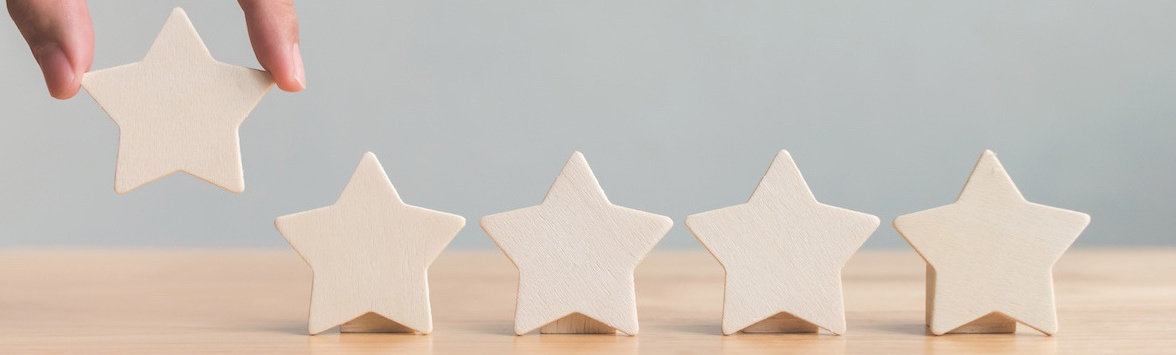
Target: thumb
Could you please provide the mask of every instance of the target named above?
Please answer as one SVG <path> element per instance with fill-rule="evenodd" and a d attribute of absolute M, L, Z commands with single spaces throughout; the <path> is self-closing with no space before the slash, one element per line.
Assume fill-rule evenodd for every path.
<path fill-rule="evenodd" d="M 82 75 L 89 70 L 93 60 L 94 44 L 94 36 L 91 20 L 85 0 L 38 1 L 34 0 L 8 0 L 7 5 L 9 13 L 16 25 L 27 42 L 42 72 L 49 91 L 52 96 L 59 99 L 67 99 L 73 97 L 79 89 Z"/>

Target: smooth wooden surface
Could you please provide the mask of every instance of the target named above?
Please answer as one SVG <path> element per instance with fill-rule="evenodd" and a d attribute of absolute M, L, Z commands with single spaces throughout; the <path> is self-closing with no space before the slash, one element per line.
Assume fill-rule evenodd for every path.
<path fill-rule="evenodd" d="M 747 203 L 687 216 L 685 223 L 698 239 L 716 258 L 726 271 L 723 323 L 723 334 L 732 334 L 741 330 L 756 333 L 778 332 L 783 333 L 815 332 L 819 326 L 835 334 L 845 333 L 846 329 L 841 273 L 844 264 L 875 231 L 881 223 L 877 216 L 819 203 L 809 188 L 795 162 L 786 150 L 778 152 Z"/>
<path fill-rule="evenodd" d="M 1090 223 L 1091 217 L 1084 213 L 1027 202 L 993 152 L 986 149 L 978 160 L 963 189 L 954 203 L 897 217 L 893 223 L 894 227 L 927 262 L 927 323 L 933 334 L 958 333 L 1007 333 L 1016 328 L 1015 321 L 1048 334 L 1058 332 L 1051 268 Z"/>
<path fill-rule="evenodd" d="M 653 251 L 636 270 L 636 288 L 642 328 L 640 335 L 515 335 L 512 328 L 517 274 L 509 260 L 497 251 L 445 251 L 429 270 L 435 329 L 431 335 L 337 333 L 332 331 L 316 336 L 305 335 L 311 283 L 311 271 L 293 250 L 162 251 L 140 250 L 0 250 L 0 353 L 11 354 L 32 352 L 138 354 L 213 352 L 234 353 L 478 353 L 604 353 L 613 354 L 710 353 L 763 354 L 859 353 L 863 354 L 970 353 L 1080 354 L 1084 353 L 1171 354 L 1176 345 L 1176 248 L 1143 250 L 1072 249 L 1057 263 L 1055 274 L 1060 331 L 1054 337 L 1021 328 L 1016 334 L 972 334 L 926 335 L 923 316 L 924 262 L 913 250 L 861 251 L 851 258 L 844 270 L 844 290 L 848 329 L 844 335 L 812 334 L 752 334 L 720 335 L 723 288 L 723 268 L 705 251 L 677 252 Z"/>
<path fill-rule="evenodd" d="M 427 334 L 433 330 L 427 273 L 428 267 L 464 226 L 466 220 L 460 216 L 406 204 L 400 197 L 374 153 L 366 152 L 339 197 L 333 205 L 278 217 L 274 226 L 311 268 L 314 276 L 308 330 L 309 334 L 317 334 L 337 326 L 344 332 L 403 332 L 411 330 Z"/>
<path fill-rule="evenodd" d="M 244 191 L 244 179 L 237 128 L 275 83 L 268 72 L 215 61 L 184 11 L 177 7 L 170 15 L 142 61 L 86 73 L 80 83 L 119 127 L 118 159 L 116 164 L 115 191 L 121 194 L 181 170 L 237 194 Z"/>
<path fill-rule="evenodd" d="M 581 152 L 574 152 L 555 179 L 542 202 L 538 205 L 482 217 L 480 223 L 481 227 L 518 268 L 520 275 L 515 323 L 515 334 L 524 334 L 539 328 L 542 333 L 568 333 L 597 334 L 611 332 L 609 328 L 631 335 L 637 334 L 639 326 L 634 287 L 634 270 L 644 257 L 662 239 L 674 224 L 671 218 L 611 204 Z"/>

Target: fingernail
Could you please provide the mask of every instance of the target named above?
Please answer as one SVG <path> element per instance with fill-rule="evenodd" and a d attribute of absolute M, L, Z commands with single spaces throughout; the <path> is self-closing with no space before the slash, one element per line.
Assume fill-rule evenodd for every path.
<path fill-rule="evenodd" d="M 306 81 L 303 62 L 302 57 L 300 53 L 300 48 L 298 43 L 295 43 L 292 48 L 292 52 L 294 63 L 294 76 L 299 83 L 302 89 L 306 89 Z"/>
<path fill-rule="evenodd" d="M 70 97 L 70 88 L 74 83 L 75 76 L 73 71 L 73 67 L 64 52 L 58 44 L 54 43 L 50 43 L 37 50 L 34 56 L 40 67 L 44 77 L 48 90 L 53 97 L 60 99 L 65 99 Z"/>

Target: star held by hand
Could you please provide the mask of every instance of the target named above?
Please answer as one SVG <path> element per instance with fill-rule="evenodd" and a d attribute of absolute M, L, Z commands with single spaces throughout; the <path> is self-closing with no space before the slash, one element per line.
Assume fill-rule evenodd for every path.
<path fill-rule="evenodd" d="M 244 182 L 238 134 L 239 126 L 274 83 L 270 74 L 264 71 L 227 64 L 214 60 L 183 10 L 175 8 L 142 61 L 84 74 L 81 84 L 119 127 L 119 144 L 115 178 L 115 191 L 121 194 L 180 170 L 235 193 L 244 192 Z"/>
<path fill-rule="evenodd" d="M 816 200 L 789 153 L 783 149 L 776 156 L 747 203 L 692 215 L 686 218 L 686 225 L 726 270 L 726 277 L 722 331 L 726 336 L 741 331 L 754 332 L 815 332 L 818 326 L 836 334 L 843 334 L 846 329 L 842 291 L 841 270 L 846 262 L 877 228 L 880 222 L 876 216 L 823 204 Z"/>
<path fill-rule="evenodd" d="M 1027 202 L 992 151 L 984 151 L 955 203 L 897 217 L 893 226 L 923 258 L 927 264 L 927 322 L 931 332 L 939 336 L 949 332 L 976 333 L 1013 332 L 1017 321 L 1048 335 L 1056 333 L 1058 328 L 1053 289 L 1052 267 L 1090 222 L 1090 216 L 1083 213 Z"/>
<path fill-rule="evenodd" d="M 313 335 L 340 325 L 343 332 L 412 332 L 429 333 L 433 329 L 428 291 L 427 268 L 466 223 L 464 217 L 404 204 L 374 154 L 369 152 L 364 156 L 337 202 L 330 206 L 280 217 L 275 220 L 275 227 L 312 269 L 314 275 L 308 330 Z"/>
<path fill-rule="evenodd" d="M 542 333 L 586 333 L 591 332 L 637 334 L 638 326 L 633 271 L 644 257 L 670 229 L 673 223 L 668 217 L 614 205 L 609 202 L 583 155 L 576 151 L 568 160 L 540 205 L 483 217 L 480 223 L 484 230 L 519 269 L 519 285 L 515 324 L 515 333 L 521 335 L 543 326 Z"/>

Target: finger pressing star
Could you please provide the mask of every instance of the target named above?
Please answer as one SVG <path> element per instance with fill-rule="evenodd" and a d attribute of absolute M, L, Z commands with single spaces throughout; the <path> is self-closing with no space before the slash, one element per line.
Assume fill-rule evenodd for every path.
<path fill-rule="evenodd" d="M 927 264 L 927 320 L 931 333 L 938 335 L 950 332 L 969 333 L 990 333 L 1013 332 L 1017 321 L 1048 335 L 1054 334 L 1058 329 L 1053 290 L 1052 267 L 1065 251 L 1088 225 L 1090 218 L 1088 214 L 1027 202 L 992 151 L 984 151 L 954 204 L 900 216 L 894 220 L 894 227 L 923 258 Z"/>
<path fill-rule="evenodd" d="M 819 327 L 840 335 L 846 330 L 842 291 L 841 270 L 848 259 L 879 226 L 879 219 L 872 215 L 823 204 L 817 201 L 788 152 L 780 151 L 759 183 L 747 203 L 688 216 L 685 223 L 698 239 L 725 268 L 726 278 L 722 332 L 727 335 L 742 331 L 771 332 L 813 332 Z"/>
<path fill-rule="evenodd" d="M 634 269 L 674 223 L 667 217 L 614 205 L 608 200 L 583 155 L 576 151 L 568 161 L 540 205 L 483 217 L 480 225 L 519 269 L 519 286 L 516 310 L 515 333 L 521 335 L 540 327 L 542 333 L 614 333 L 618 330 L 631 336 L 638 333 L 638 324 L 633 275 Z"/>
<path fill-rule="evenodd" d="M 427 268 L 465 224 L 464 217 L 405 204 L 400 198 L 374 154 L 367 152 L 337 202 L 330 206 L 276 218 L 275 225 L 282 235 L 310 266 L 314 274 L 308 331 L 313 335 L 340 325 L 343 332 L 418 332 L 427 334 L 433 330 L 428 292 Z"/>
<path fill-rule="evenodd" d="M 238 134 L 239 126 L 274 83 L 268 72 L 217 62 L 210 54 L 183 10 L 175 8 L 142 61 L 84 74 L 81 85 L 119 126 L 119 143 L 115 179 L 115 191 L 121 194 L 181 170 L 237 194 L 244 191 L 244 182 Z"/>

